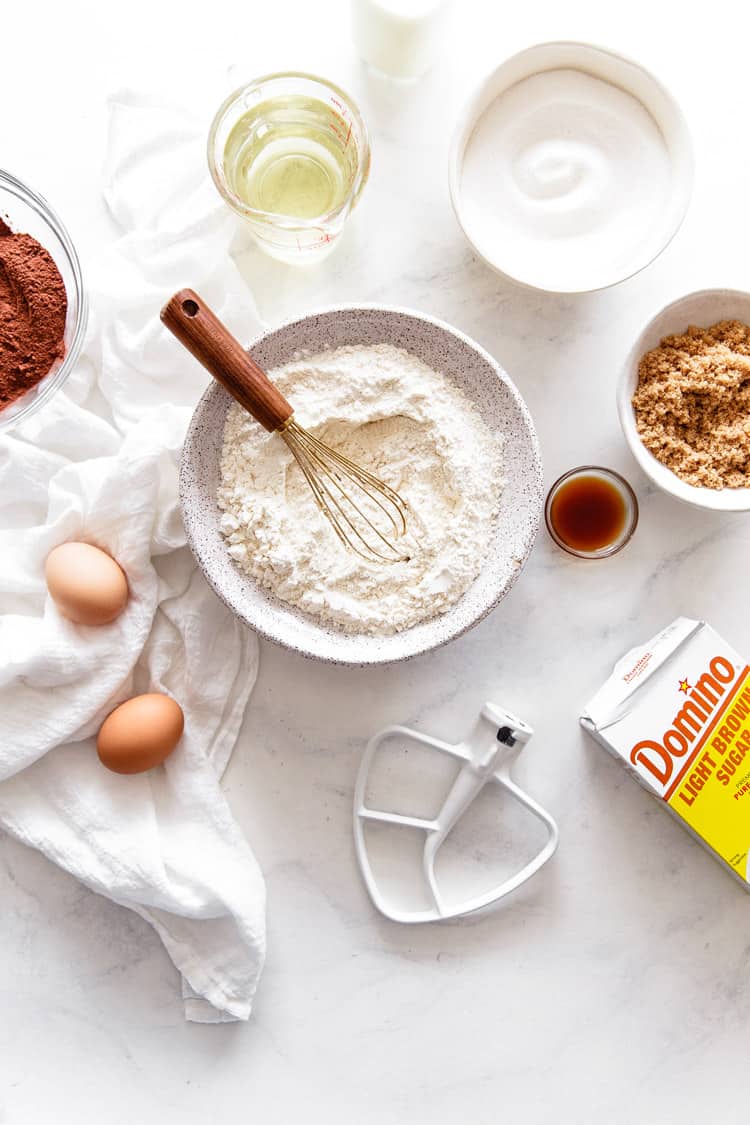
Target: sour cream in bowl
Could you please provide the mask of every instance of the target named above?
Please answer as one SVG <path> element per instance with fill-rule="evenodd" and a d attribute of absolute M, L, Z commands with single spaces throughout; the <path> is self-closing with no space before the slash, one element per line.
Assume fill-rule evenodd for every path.
<path fill-rule="evenodd" d="M 676 102 L 657 80 L 637 64 L 604 49 L 577 43 L 549 43 L 530 48 L 504 62 L 480 87 L 461 116 L 452 144 L 450 180 L 452 202 L 459 222 L 471 245 L 494 269 L 523 284 L 551 292 L 586 292 L 616 284 L 645 267 L 665 248 L 682 223 L 693 187 L 692 150 L 687 126 Z"/>

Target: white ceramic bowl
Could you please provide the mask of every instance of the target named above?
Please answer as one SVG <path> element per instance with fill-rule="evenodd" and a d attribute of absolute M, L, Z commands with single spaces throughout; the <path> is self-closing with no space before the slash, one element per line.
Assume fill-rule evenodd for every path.
<path fill-rule="evenodd" d="M 676 101 L 657 79 L 636 62 L 604 48 L 580 42 L 550 42 L 532 46 L 506 60 L 481 83 L 460 114 L 452 139 L 450 158 L 450 194 L 456 217 L 467 239 L 477 254 L 496 271 L 525 286 L 544 291 L 565 293 L 590 292 L 616 284 L 637 273 L 649 264 L 665 249 L 681 225 L 692 193 L 693 171 L 692 145 L 686 121 Z M 501 250 L 488 239 L 483 239 L 477 226 L 468 224 L 462 182 L 463 163 L 468 143 L 482 115 L 499 96 L 521 81 L 543 72 L 562 68 L 578 70 L 616 86 L 635 97 L 654 119 L 665 141 L 672 167 L 672 190 L 658 227 L 628 268 L 605 276 L 599 266 L 584 280 L 577 271 L 571 282 L 550 284 L 532 261 L 524 270 L 508 268 Z"/>
<path fill-rule="evenodd" d="M 689 294 L 670 303 L 649 321 L 633 345 L 621 373 L 617 390 L 617 408 L 626 441 L 642 469 L 658 487 L 680 500 L 695 506 L 722 511 L 750 511 L 750 488 L 717 490 L 693 486 L 682 480 L 655 458 L 643 444 L 637 431 L 632 399 L 637 385 L 639 361 L 644 354 L 656 346 L 666 336 L 682 332 L 691 324 L 706 328 L 724 319 L 736 319 L 750 325 L 750 294 L 740 291 L 724 289 L 710 289 Z"/>
<path fill-rule="evenodd" d="M 231 398 L 217 383 L 210 386 L 197 406 L 185 441 L 180 474 L 181 503 L 188 540 L 201 568 L 217 594 L 242 621 L 266 638 L 309 656 L 340 664 L 372 665 L 400 661 L 443 645 L 472 627 L 494 607 L 513 585 L 530 551 L 538 529 L 543 505 L 543 480 L 539 445 L 528 410 L 513 383 L 492 357 L 466 336 L 437 320 L 406 310 L 376 306 L 334 308 L 285 324 L 261 337 L 248 349 L 255 360 L 268 371 L 305 352 L 316 352 L 348 345 L 388 343 L 405 349 L 454 380 L 474 402 L 488 425 L 505 437 L 505 482 L 494 539 L 482 571 L 461 599 L 446 613 L 391 636 L 348 635 L 323 625 L 273 596 L 242 571 L 229 556 L 219 530 L 220 513 L 216 501 L 224 426 Z"/>

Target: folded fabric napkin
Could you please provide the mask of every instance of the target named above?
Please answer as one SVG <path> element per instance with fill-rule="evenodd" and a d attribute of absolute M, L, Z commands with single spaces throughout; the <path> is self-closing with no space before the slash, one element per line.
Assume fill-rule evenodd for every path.
<path fill-rule="evenodd" d="M 0 827 L 48 856 L 92 889 L 139 913 L 153 925 L 182 976 L 186 1017 L 207 1022 L 247 1018 L 264 958 L 265 900 L 263 877 L 218 785 L 233 747 L 257 672 L 258 640 L 235 620 L 208 588 L 185 545 L 177 494 L 178 459 L 191 412 L 208 379 L 159 323 L 159 309 L 172 292 L 188 283 L 198 288 L 242 339 L 261 330 L 249 300 L 231 299 L 245 289 L 228 253 L 232 224 L 207 179 L 203 133 L 187 115 L 127 93 L 111 100 L 105 198 L 124 234 L 86 272 L 92 312 L 85 353 L 62 393 L 0 444 L 0 704 L 4 736 L 0 746 Z M 127 572 L 131 595 L 127 610 L 114 624 L 97 628 L 74 625 L 61 617 L 45 591 L 44 562 L 51 548 L 72 538 L 96 543 L 117 558 Z M 112 774 L 99 764 L 94 743 L 99 726 L 112 707 L 136 692 L 165 690 L 181 704 L 186 718 L 184 738 L 162 768 L 130 778 Z"/>

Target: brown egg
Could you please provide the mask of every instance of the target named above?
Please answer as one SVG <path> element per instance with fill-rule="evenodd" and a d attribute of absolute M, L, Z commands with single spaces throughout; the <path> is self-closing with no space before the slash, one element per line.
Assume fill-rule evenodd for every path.
<path fill-rule="evenodd" d="M 98 548 L 86 543 L 68 542 L 53 549 L 46 560 L 45 573 L 48 590 L 62 615 L 75 623 L 87 625 L 103 625 L 111 622 L 120 615 L 128 602 L 128 584 L 124 571 L 112 557 Z"/>
<path fill-rule="evenodd" d="M 133 774 L 146 771 L 162 763 L 176 747 L 183 733 L 184 717 L 181 707 L 170 697 L 159 693 L 149 693 L 133 697 L 118 706 L 104 721 L 97 737 L 97 751 L 102 764 L 116 773 Z"/>

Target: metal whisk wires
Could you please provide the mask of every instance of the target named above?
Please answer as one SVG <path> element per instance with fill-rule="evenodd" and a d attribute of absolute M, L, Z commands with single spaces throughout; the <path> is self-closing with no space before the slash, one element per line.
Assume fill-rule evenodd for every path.
<path fill-rule="evenodd" d="M 302 472 L 319 507 L 344 545 L 368 561 L 392 563 L 409 560 L 409 555 L 400 551 L 392 541 L 406 533 L 407 505 L 397 492 L 375 476 L 316 438 L 291 417 L 277 431 L 286 443 Z M 378 511 L 385 521 L 381 519 L 382 528 L 377 525 Z"/>
<path fill-rule="evenodd" d="M 285 441 L 311 489 L 319 507 L 344 545 L 368 561 L 393 563 L 407 560 L 410 556 L 393 543 L 406 532 L 407 505 L 397 493 L 380 479 L 325 444 L 296 423 L 292 406 L 259 365 L 232 335 L 194 290 L 185 288 L 173 295 L 161 311 L 162 322 L 243 408 L 247 410 L 269 433 L 277 433 Z"/>

